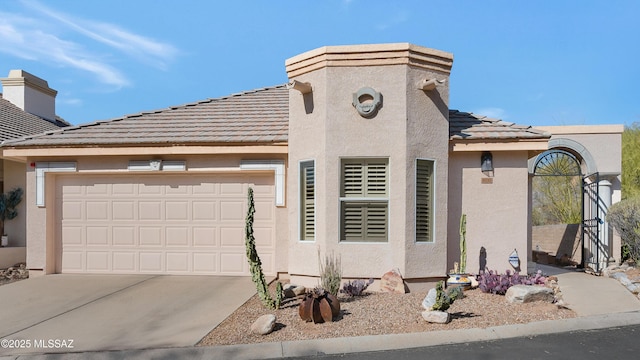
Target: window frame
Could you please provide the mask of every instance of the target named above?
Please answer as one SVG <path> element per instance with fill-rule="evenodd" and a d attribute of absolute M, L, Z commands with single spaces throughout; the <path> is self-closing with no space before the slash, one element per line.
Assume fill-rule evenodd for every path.
<path fill-rule="evenodd" d="M 356 243 L 385 244 L 389 244 L 390 210 L 389 204 L 390 200 L 390 164 L 389 157 L 341 157 L 339 163 L 339 194 L 338 209 L 339 231 L 338 235 L 340 243 Z M 368 240 L 363 232 L 361 240 L 353 239 L 346 239 L 344 235 L 346 231 L 345 227 L 346 219 L 344 215 L 346 203 L 353 203 L 376 204 L 384 203 L 386 216 L 385 221 L 384 239 L 378 240 Z M 350 195 L 346 192 L 345 177 L 345 165 L 350 163 L 355 164 L 361 164 L 363 168 L 362 194 L 358 196 L 354 195 Z M 367 194 L 371 190 L 368 186 L 370 183 L 367 174 L 367 166 L 377 161 L 383 161 L 385 165 L 384 195 L 375 194 L 375 189 L 373 194 Z M 369 221 L 363 224 L 363 228 L 368 228 Z M 379 188 L 374 183 L 371 188 Z"/>
<path fill-rule="evenodd" d="M 417 244 L 432 244 L 436 243 L 436 225 L 435 216 L 437 212 L 436 209 L 437 183 L 436 179 L 437 169 L 437 160 L 430 158 L 416 158 L 415 162 L 414 175 L 415 184 L 414 189 L 414 242 Z M 430 228 L 431 226 L 429 239 L 425 240 L 419 240 L 418 235 L 418 163 L 424 161 L 431 163 L 431 194 L 430 203 L 431 207 Z"/>

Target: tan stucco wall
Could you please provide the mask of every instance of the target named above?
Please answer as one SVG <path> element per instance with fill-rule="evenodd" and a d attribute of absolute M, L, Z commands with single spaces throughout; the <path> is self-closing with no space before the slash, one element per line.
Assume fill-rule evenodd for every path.
<path fill-rule="evenodd" d="M 22 201 L 17 207 L 18 215 L 16 218 L 5 222 L 5 232 L 9 237 L 9 246 L 26 246 L 26 210 L 27 196 L 24 194 Z M 4 164 L 4 174 L 3 172 L 4 190 L 5 193 L 15 188 L 19 187 L 26 191 L 25 163 L 23 163 L 6 160 L 1 160 Z"/>
<path fill-rule="evenodd" d="M 316 241 L 299 241 L 299 204 L 295 201 L 289 201 L 289 272 L 293 275 L 318 276 L 318 249 L 323 254 L 334 252 L 341 256 L 344 278 L 378 277 L 393 268 L 399 268 L 405 278 L 422 278 L 443 276 L 446 272 L 446 212 L 448 130 L 448 74 L 405 65 L 391 64 L 380 66 L 360 62 L 357 66 L 326 66 L 290 78 L 303 82 L 309 82 L 313 88 L 312 94 L 304 95 L 291 89 L 290 96 L 288 199 L 297 199 L 299 191 L 299 162 L 303 160 L 315 160 L 316 174 Z M 340 242 L 340 198 L 341 158 L 388 158 L 389 208 L 388 243 L 356 243 Z M 415 158 L 436 160 L 436 234 L 434 243 L 415 244 Z M 373 118 L 362 118 L 352 106 L 352 97 L 361 87 L 371 87 L 383 95 L 383 106 Z M 434 77 L 447 80 L 444 85 L 429 93 L 418 89 L 416 85 L 420 80 Z M 353 49 L 346 48 L 341 56 L 348 57 Z"/>
<path fill-rule="evenodd" d="M 56 174 L 50 172 L 46 174 L 45 207 L 39 207 L 35 204 L 36 190 L 35 168 L 29 165 L 27 169 L 26 194 L 29 200 L 25 204 L 28 213 L 27 220 L 27 236 L 29 243 L 27 251 L 27 266 L 32 269 L 42 269 L 49 273 L 55 272 L 56 254 L 54 241 L 56 237 L 55 214 L 55 202 Z M 280 154 L 212 155 L 207 156 L 203 155 L 158 156 L 153 159 L 186 161 L 186 173 L 201 174 L 216 174 L 228 172 L 239 174 L 251 173 L 251 171 L 240 170 L 240 161 L 245 160 L 284 160 L 286 165 L 286 157 Z M 76 162 L 78 174 L 129 174 L 128 166 L 130 160 L 149 160 L 150 156 L 111 157 L 72 157 L 28 158 L 28 164 L 42 161 L 57 162 Z M 277 207 L 274 204 L 276 220 L 276 272 L 287 272 L 287 250 L 288 222 L 287 211 L 285 207 Z"/>
<path fill-rule="evenodd" d="M 527 272 L 527 262 L 530 257 L 529 240 L 530 235 L 529 228 L 529 177 L 527 168 L 528 152 L 524 151 L 515 152 L 493 152 L 494 176 L 489 178 L 480 171 L 481 152 L 454 152 L 450 153 L 449 172 L 450 179 L 449 190 L 449 230 L 448 267 L 453 269 L 453 263 L 459 261 L 459 220 L 462 213 L 467 214 L 467 273 L 477 273 L 480 269 L 480 255 L 482 246 L 486 251 L 486 267 L 501 273 L 508 269 L 513 270 L 508 261 L 509 256 L 515 248 L 519 255 L 522 273 Z M 491 183 L 483 183 L 483 179 L 490 179 Z"/>

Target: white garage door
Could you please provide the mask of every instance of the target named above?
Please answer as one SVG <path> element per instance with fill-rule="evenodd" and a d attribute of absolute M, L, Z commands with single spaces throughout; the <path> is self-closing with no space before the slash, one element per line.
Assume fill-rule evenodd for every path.
<path fill-rule="evenodd" d="M 184 274 L 249 275 L 244 242 L 244 231 L 248 187 L 253 187 L 256 207 L 254 232 L 265 274 L 274 275 L 275 233 L 275 217 L 273 176 L 249 175 L 177 175 L 155 174 L 136 176 L 97 176 L 71 175 L 59 176 L 56 181 L 57 219 L 58 271 L 65 273 L 137 273 Z"/>

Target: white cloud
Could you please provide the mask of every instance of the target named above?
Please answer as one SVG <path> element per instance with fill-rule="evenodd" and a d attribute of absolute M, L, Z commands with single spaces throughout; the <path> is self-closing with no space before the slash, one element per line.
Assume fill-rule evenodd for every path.
<path fill-rule="evenodd" d="M 34 22 L 18 16 L 8 16 L 13 14 L 0 13 L 0 36 L 4 39 L 0 43 L 0 51 L 27 60 L 51 63 L 55 65 L 72 67 L 94 74 L 101 82 L 118 88 L 129 85 L 129 82 L 123 74 L 113 67 L 101 61 L 98 57 L 88 53 L 79 45 L 73 42 L 61 39 L 53 34 L 45 32 L 33 26 Z"/>
<path fill-rule="evenodd" d="M 45 15 L 60 22 L 75 31 L 89 38 L 125 53 L 142 61 L 153 65 L 162 69 L 166 68 L 167 62 L 171 60 L 178 54 L 178 50 L 170 44 L 163 43 L 137 34 L 132 33 L 113 24 L 83 19 L 75 18 L 69 15 L 58 12 L 45 6 L 34 0 L 23 0 L 23 3 Z"/>
<path fill-rule="evenodd" d="M 126 75 L 112 63 L 113 59 L 120 59 L 124 55 L 142 63 L 164 70 L 179 53 L 174 46 L 133 33 L 113 24 L 76 18 L 49 8 L 34 0 L 23 0 L 20 2 L 30 10 L 28 16 L 16 13 L 0 12 L 0 52 L 23 59 L 64 67 L 74 68 L 93 75 L 101 83 L 118 89 L 132 84 Z M 91 41 L 82 44 L 71 35 L 75 33 L 80 34 Z M 101 48 L 95 45 L 105 45 Z"/>
<path fill-rule="evenodd" d="M 491 118 L 505 120 L 509 117 L 505 109 L 496 107 L 487 107 L 485 108 L 481 108 L 474 111 L 473 112 L 474 114 Z"/>

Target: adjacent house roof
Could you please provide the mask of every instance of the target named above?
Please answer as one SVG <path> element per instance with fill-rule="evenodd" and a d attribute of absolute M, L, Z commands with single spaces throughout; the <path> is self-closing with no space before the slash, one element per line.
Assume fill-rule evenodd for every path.
<path fill-rule="evenodd" d="M 288 91 L 284 85 L 249 91 L 220 98 L 206 100 L 174 107 L 131 115 L 120 118 L 71 127 L 38 135 L 30 136 L 6 143 L 13 146 L 55 146 L 114 145 L 177 144 L 254 143 L 273 143 L 286 142 L 288 133 Z"/>
<path fill-rule="evenodd" d="M 194 144 L 249 143 L 258 144 L 287 142 L 288 138 L 289 94 L 285 84 L 272 87 L 254 90 L 219 98 L 206 100 L 159 110 L 130 115 L 120 118 L 71 127 L 5 142 L 8 146 L 66 146 L 109 145 Z M 450 139 L 491 140 L 543 139 L 551 137 L 547 133 L 532 128 L 455 110 L 450 110 Z"/>
<path fill-rule="evenodd" d="M 17 106 L 5 99 L 0 95 L 0 142 L 11 139 L 19 138 L 24 136 L 52 130 L 56 130 L 69 124 L 60 118 L 56 122 L 52 122 L 26 112 Z"/>
<path fill-rule="evenodd" d="M 461 112 L 457 110 L 449 110 L 450 139 L 455 140 L 459 139 L 468 140 L 505 140 L 528 139 L 547 139 L 552 135 L 544 131 L 538 130 L 530 126 L 524 126 L 467 112 Z"/>

